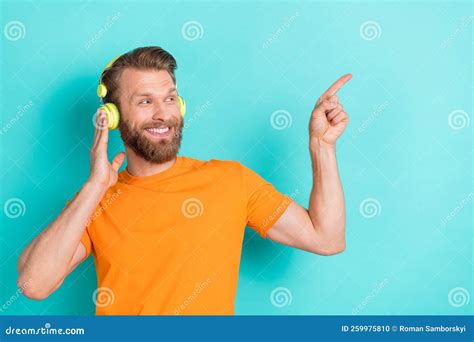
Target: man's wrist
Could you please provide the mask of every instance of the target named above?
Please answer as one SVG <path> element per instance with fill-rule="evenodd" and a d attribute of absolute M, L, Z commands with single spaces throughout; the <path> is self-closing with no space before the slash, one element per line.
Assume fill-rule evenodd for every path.
<path fill-rule="evenodd" d="M 327 152 L 335 152 L 336 150 L 336 144 L 331 144 L 324 141 L 319 138 L 310 138 L 309 148 L 312 155 L 315 154 Z"/>
<path fill-rule="evenodd" d="M 84 184 L 83 188 L 87 193 L 96 195 L 100 197 L 101 197 L 108 191 L 107 187 L 100 183 L 95 181 L 92 179 L 88 179 Z"/>

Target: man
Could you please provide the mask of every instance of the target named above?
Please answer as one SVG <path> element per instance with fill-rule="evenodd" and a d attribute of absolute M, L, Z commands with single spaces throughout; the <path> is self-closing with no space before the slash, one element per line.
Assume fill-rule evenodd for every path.
<path fill-rule="evenodd" d="M 312 112 L 309 127 L 309 148 L 312 160 L 313 184 L 308 210 L 279 192 L 256 173 L 237 162 L 213 160 L 203 161 L 177 155 L 180 147 L 183 120 L 178 103 L 175 75 L 176 61 L 169 53 L 158 47 L 145 47 L 136 49 L 121 56 L 102 72 L 101 81 L 108 88 L 104 100 L 117 106 L 120 114 L 120 132 L 126 151 L 116 155 L 110 164 L 107 157 L 108 129 L 102 129 L 109 121 L 104 110 L 97 111 L 97 126 L 91 151 L 90 176 L 81 189 L 56 219 L 24 249 L 18 261 L 18 286 L 28 283 L 23 292 L 30 299 L 44 299 L 59 287 L 67 275 L 93 252 L 99 286 L 96 301 L 97 315 L 114 314 L 139 315 L 153 314 L 216 315 L 233 314 L 244 228 L 248 225 L 263 237 L 279 243 L 322 255 L 341 253 L 345 248 L 345 211 L 343 194 L 336 163 L 336 142 L 348 124 L 348 117 L 335 94 L 352 76 L 348 74 L 336 81 L 318 100 Z M 119 172 L 126 155 L 127 167 Z"/>

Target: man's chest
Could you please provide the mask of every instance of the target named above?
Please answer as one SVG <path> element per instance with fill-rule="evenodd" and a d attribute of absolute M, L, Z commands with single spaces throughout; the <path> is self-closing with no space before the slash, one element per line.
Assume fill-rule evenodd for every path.
<path fill-rule="evenodd" d="M 175 268 L 177 264 L 210 265 L 219 259 L 223 261 L 240 255 L 246 219 L 245 209 L 239 199 L 226 200 L 226 196 L 197 189 L 192 192 L 143 192 L 123 193 L 108 203 L 103 200 L 100 212 L 93 221 L 89 231 L 97 258 L 102 262 L 120 267 L 121 271 L 130 272 L 135 271 L 146 272 L 150 267 Z"/>

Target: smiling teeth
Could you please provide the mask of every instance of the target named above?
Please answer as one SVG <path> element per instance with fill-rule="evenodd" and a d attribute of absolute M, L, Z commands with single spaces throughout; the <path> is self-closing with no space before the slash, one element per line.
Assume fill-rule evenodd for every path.
<path fill-rule="evenodd" d="M 164 127 L 166 128 L 151 128 L 145 129 L 148 131 L 153 133 L 157 133 L 162 134 L 168 132 L 170 128 L 168 127 Z"/>

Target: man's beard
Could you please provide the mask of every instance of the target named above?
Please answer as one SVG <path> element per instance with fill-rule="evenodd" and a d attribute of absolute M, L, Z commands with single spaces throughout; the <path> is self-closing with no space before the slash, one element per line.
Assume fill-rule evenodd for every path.
<path fill-rule="evenodd" d="M 127 120 L 121 120 L 119 127 L 121 137 L 125 145 L 129 147 L 139 156 L 151 163 L 162 163 L 170 161 L 177 156 L 181 144 L 183 125 L 183 119 L 179 120 L 170 120 L 159 123 L 168 126 L 173 130 L 171 140 L 168 138 L 161 139 L 158 141 L 152 141 L 146 137 L 145 127 L 153 126 L 153 124 L 149 124 L 138 129 Z"/>

